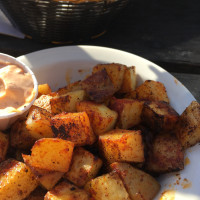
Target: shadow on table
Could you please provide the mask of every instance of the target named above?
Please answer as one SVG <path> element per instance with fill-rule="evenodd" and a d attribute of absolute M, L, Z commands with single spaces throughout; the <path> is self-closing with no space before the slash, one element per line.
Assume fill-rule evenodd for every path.
<path fill-rule="evenodd" d="M 107 46 L 111 46 L 114 48 L 122 49 L 134 53 L 152 60 L 156 60 L 160 59 L 165 60 L 171 59 L 183 61 L 189 59 L 194 52 L 200 53 L 200 48 L 194 49 L 200 35 L 200 1 L 194 0 L 189 1 L 187 0 L 162 1 L 158 0 L 131 0 L 130 4 L 113 23 L 108 30 L 107 34 L 100 38 L 91 42 L 98 45 L 103 43 Z"/>

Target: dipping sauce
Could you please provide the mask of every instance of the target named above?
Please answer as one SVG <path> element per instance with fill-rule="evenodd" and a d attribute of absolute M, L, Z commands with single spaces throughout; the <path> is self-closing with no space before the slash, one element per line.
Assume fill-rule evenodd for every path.
<path fill-rule="evenodd" d="M 33 80 L 31 74 L 26 72 L 20 67 L 16 65 L 8 63 L 0 63 L 0 115 L 1 115 L 13 112 L 19 112 L 20 108 L 24 107 L 32 101 L 35 95 L 34 86 Z"/>

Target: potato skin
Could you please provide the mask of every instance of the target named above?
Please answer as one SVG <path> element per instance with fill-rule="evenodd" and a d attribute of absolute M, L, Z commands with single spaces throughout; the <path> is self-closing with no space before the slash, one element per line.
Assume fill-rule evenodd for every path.
<path fill-rule="evenodd" d="M 159 101 L 148 101 L 144 103 L 144 104 L 142 112 L 142 119 L 143 123 L 147 126 L 153 131 L 157 133 L 162 132 L 168 132 L 174 130 L 176 126 L 179 119 L 179 115 L 168 103 Z"/>
<path fill-rule="evenodd" d="M 126 67 L 125 70 L 122 84 L 119 92 L 122 93 L 130 93 L 130 92 L 135 90 L 136 88 L 137 77 L 136 76 L 136 70 L 135 66 L 130 66 L 132 67 Z"/>
<path fill-rule="evenodd" d="M 176 129 L 176 135 L 177 137 L 184 149 L 188 148 L 192 146 L 193 146 L 199 142 L 200 142 L 200 105 L 198 102 L 194 101 L 193 100 L 190 104 L 184 111 L 181 115 Z"/>
<path fill-rule="evenodd" d="M 118 113 L 110 109 L 106 106 L 102 104 L 98 104 L 91 101 L 83 101 L 77 103 L 76 106 L 78 112 L 83 112 L 84 110 L 87 114 L 91 123 L 92 128 L 95 134 L 98 135 L 104 134 L 104 133 L 113 129 L 114 128 L 117 121 Z"/>
<path fill-rule="evenodd" d="M 29 195 L 38 185 L 36 178 L 32 172 L 31 172 L 30 168 L 23 163 L 12 159 L 8 159 L 0 164 L 0 199 L 3 200 L 21 200 L 29 196 Z"/>
<path fill-rule="evenodd" d="M 93 155 L 93 154 L 86 150 L 81 147 L 77 147 L 74 151 L 73 155 L 70 170 L 64 175 L 64 179 L 65 178 L 79 187 L 83 187 L 87 182 L 96 176 L 100 169 L 103 163 L 101 159 Z"/>
<path fill-rule="evenodd" d="M 126 98 L 134 98 L 147 101 L 163 101 L 167 103 L 169 103 L 169 100 L 166 89 L 163 83 L 156 81 L 150 80 L 146 80 L 145 82 L 138 87 L 133 91 L 126 95 Z"/>
<path fill-rule="evenodd" d="M 56 96 L 50 99 L 51 110 L 54 115 L 57 114 L 64 112 L 76 112 L 76 105 L 77 103 L 86 99 L 86 92 L 83 90 L 76 90 L 78 91 L 69 92 L 64 95 L 58 96 Z"/>
<path fill-rule="evenodd" d="M 112 63 L 108 64 L 99 64 L 93 67 L 93 73 L 95 73 L 105 69 L 109 77 L 114 85 L 114 86 L 116 90 L 117 91 L 121 89 L 124 81 L 125 70 L 127 69 L 127 66 L 121 64 L 115 63 Z"/>
<path fill-rule="evenodd" d="M 155 178 L 145 172 L 134 167 L 127 163 L 120 163 L 114 162 L 116 163 L 112 163 L 110 166 L 113 171 L 117 172 L 119 176 L 122 180 L 124 184 L 124 185 L 128 192 L 132 200 L 152 200 L 160 190 L 160 185 L 156 180 Z"/>
<path fill-rule="evenodd" d="M 51 118 L 53 115 L 45 109 L 36 106 L 32 106 L 29 111 L 29 113 L 26 120 L 26 128 L 31 136 L 32 137 L 36 139 L 45 138 L 49 138 L 53 137 L 53 134 L 50 123 Z"/>
<path fill-rule="evenodd" d="M 89 200 L 89 196 L 85 190 L 81 189 L 80 189 L 74 185 L 65 180 L 60 183 L 53 189 L 47 192 L 44 198 L 44 200 L 59 200 Z"/>
<path fill-rule="evenodd" d="M 30 149 L 34 144 L 37 139 L 30 134 L 31 133 L 27 130 L 25 120 L 27 119 L 22 118 L 18 120 L 11 126 L 10 135 L 10 145 L 15 148 L 20 149 Z"/>
<path fill-rule="evenodd" d="M 77 113 L 63 113 L 56 115 L 55 116 L 51 118 L 51 126 L 55 137 L 61 138 L 65 140 L 68 140 L 72 142 L 77 146 L 91 145 L 92 144 L 96 141 L 96 137 L 94 133 L 93 132 L 88 116 L 85 112 L 81 112 Z"/>
<path fill-rule="evenodd" d="M 109 108 L 110 106 L 110 108 L 118 113 L 117 127 L 123 129 L 127 129 L 132 128 L 132 127 L 141 123 L 141 118 L 143 106 L 144 102 L 139 100 L 133 99 L 118 99 L 113 97 L 110 102 Z"/>
<path fill-rule="evenodd" d="M 162 135 L 157 135 L 154 140 L 152 145 L 152 149 L 148 152 L 148 156 L 145 165 L 146 170 L 153 173 L 158 174 L 182 170 L 184 167 L 184 153 L 183 149 L 181 145 L 175 136 L 175 135 L 168 134 L 164 134 Z"/>
<path fill-rule="evenodd" d="M 84 80 L 81 82 L 83 88 L 86 92 L 89 99 L 97 103 L 102 103 L 109 99 L 116 91 L 116 89 L 114 86 L 105 69 L 101 70 L 103 71 L 99 71 L 89 76 Z"/>
<path fill-rule="evenodd" d="M 129 195 L 126 190 L 124 186 L 122 181 L 119 176 L 116 172 L 111 172 L 107 174 L 105 174 L 94 179 L 93 179 L 87 183 L 85 187 L 84 187 L 86 191 L 88 191 L 91 196 L 92 199 L 99 200 L 115 200 L 113 199 L 122 200 L 131 200 L 129 197 Z"/>
<path fill-rule="evenodd" d="M 115 129 L 103 135 L 99 136 L 99 150 L 104 158 L 106 159 L 108 163 L 119 162 L 131 162 L 140 163 L 144 162 L 144 147 L 142 139 L 142 135 L 140 130 L 129 130 Z"/>

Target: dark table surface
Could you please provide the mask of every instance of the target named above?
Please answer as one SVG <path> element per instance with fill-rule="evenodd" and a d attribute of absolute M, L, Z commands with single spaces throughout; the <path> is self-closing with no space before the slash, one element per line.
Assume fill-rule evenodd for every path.
<path fill-rule="evenodd" d="M 81 41 L 69 45 L 94 45 L 114 48 L 136 54 L 150 60 L 164 68 L 171 73 L 187 87 L 199 102 L 200 102 L 200 31 L 200 4 L 199 0 L 177 0 L 171 1 L 149 0 L 131 0 L 129 4 L 112 23 L 106 31 L 106 33 L 100 37 L 89 41 Z M 65 45 L 67 44 L 59 45 L 43 43 L 29 39 L 20 39 L 4 35 L 0 35 L 0 52 L 9 54 L 16 57 L 32 52 L 43 49 Z"/>

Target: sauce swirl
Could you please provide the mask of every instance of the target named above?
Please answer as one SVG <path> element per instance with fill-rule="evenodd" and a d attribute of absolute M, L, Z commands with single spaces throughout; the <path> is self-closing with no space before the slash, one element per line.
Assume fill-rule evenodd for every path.
<path fill-rule="evenodd" d="M 0 115 L 9 113 L 14 112 L 19 112 L 20 108 L 24 107 L 32 101 L 34 97 L 35 92 L 34 89 L 34 85 L 33 80 L 30 73 L 26 72 L 19 66 L 14 64 L 6 63 L 0 63 Z"/>

